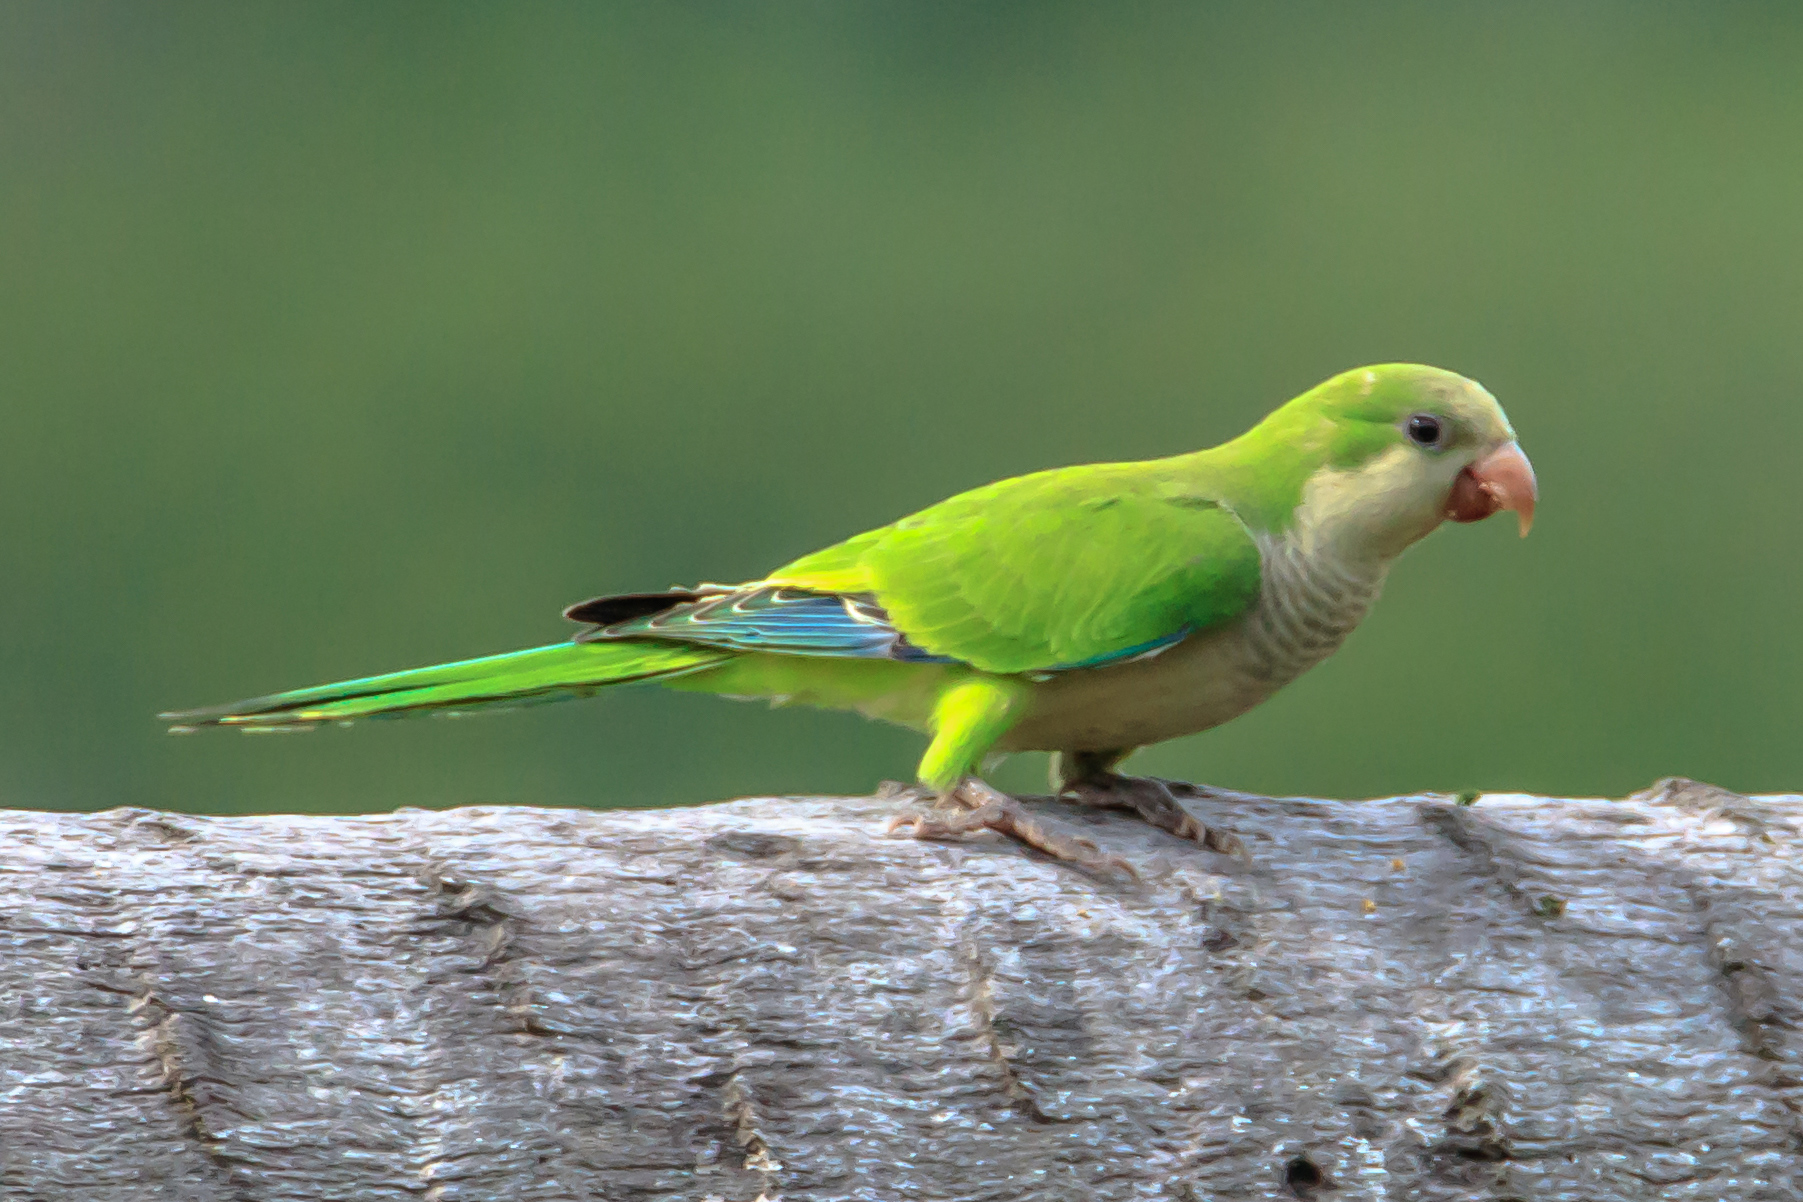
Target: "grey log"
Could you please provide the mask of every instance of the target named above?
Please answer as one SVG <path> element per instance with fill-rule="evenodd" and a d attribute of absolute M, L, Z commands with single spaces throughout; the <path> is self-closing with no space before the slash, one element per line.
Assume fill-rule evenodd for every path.
<path fill-rule="evenodd" d="M 1119 817 L 1050 812 L 1145 869 L 1142 883 L 1092 876 L 988 836 L 953 845 L 884 837 L 893 803 L 867 799 L 761 799 L 676 811 L 573 812 L 494 808 L 352 817 L 0 814 L 0 1189 L 28 1199 L 687 1199 L 1321 1199 L 1792 1199 L 1803 1197 L 1799 1008 L 1803 985 L 1799 797 L 1747 798 L 1679 780 L 1619 803 L 1489 795 L 1470 807 L 1433 795 L 1356 804 L 1221 796 L 1191 806 L 1246 839 L 1247 861 L 1211 854 Z"/>

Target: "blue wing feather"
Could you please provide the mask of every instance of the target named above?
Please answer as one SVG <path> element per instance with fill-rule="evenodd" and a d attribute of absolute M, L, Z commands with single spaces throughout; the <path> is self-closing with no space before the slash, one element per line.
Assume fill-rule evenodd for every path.
<path fill-rule="evenodd" d="M 887 659 L 925 663 L 955 663 L 959 660 L 930 653 L 913 644 L 892 624 L 886 611 L 869 594 L 831 594 L 780 586 L 756 586 L 674 604 L 662 611 L 607 625 L 579 636 L 584 641 L 652 638 L 711 646 L 729 650 L 808 656 Z M 1047 671 L 1080 669 L 1152 655 L 1172 645 L 1191 633 L 1186 627 L 1167 636 L 1078 663 L 1057 665 Z"/>

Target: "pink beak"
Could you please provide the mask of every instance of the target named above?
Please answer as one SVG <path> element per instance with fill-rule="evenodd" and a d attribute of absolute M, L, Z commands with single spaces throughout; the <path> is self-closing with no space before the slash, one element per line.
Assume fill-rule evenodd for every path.
<path fill-rule="evenodd" d="M 1455 481 L 1446 505 L 1445 516 L 1457 522 L 1471 522 L 1484 519 L 1501 510 L 1510 510 L 1518 515 L 1521 536 L 1526 537 L 1532 524 L 1537 498 L 1537 485 L 1532 465 L 1516 443 L 1510 442 L 1463 469 Z"/>

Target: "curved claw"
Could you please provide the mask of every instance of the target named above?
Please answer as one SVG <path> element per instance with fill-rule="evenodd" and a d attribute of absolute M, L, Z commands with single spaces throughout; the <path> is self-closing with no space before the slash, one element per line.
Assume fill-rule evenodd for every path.
<path fill-rule="evenodd" d="M 1102 851 L 1095 843 L 1082 837 L 1054 833 L 1033 816 L 1017 798 L 1001 793 L 975 778 L 969 778 L 941 796 L 933 810 L 912 809 L 897 815 L 887 824 L 886 833 L 893 835 L 906 828 L 911 837 L 919 839 L 956 839 L 977 831 L 990 830 L 1057 859 L 1094 871 L 1117 870 L 1136 880 L 1141 878 L 1135 866 L 1122 857 Z"/>
<path fill-rule="evenodd" d="M 1109 773 L 1071 783 L 1059 796 L 1088 805 L 1132 813 L 1151 825 L 1176 837 L 1197 843 L 1210 850 L 1244 860 L 1250 858 L 1244 843 L 1230 831 L 1205 825 L 1176 800 L 1179 789 L 1193 796 L 1206 796 L 1206 791 L 1190 785 L 1149 777 L 1132 777 Z"/>

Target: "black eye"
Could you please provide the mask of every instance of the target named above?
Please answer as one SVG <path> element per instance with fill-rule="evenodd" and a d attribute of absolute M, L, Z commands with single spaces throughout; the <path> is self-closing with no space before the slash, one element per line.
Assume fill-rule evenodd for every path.
<path fill-rule="evenodd" d="M 1412 415 L 1407 421 L 1406 428 L 1410 439 L 1420 446 L 1432 447 L 1440 444 L 1442 437 L 1442 424 L 1438 418 L 1427 414 Z"/>

